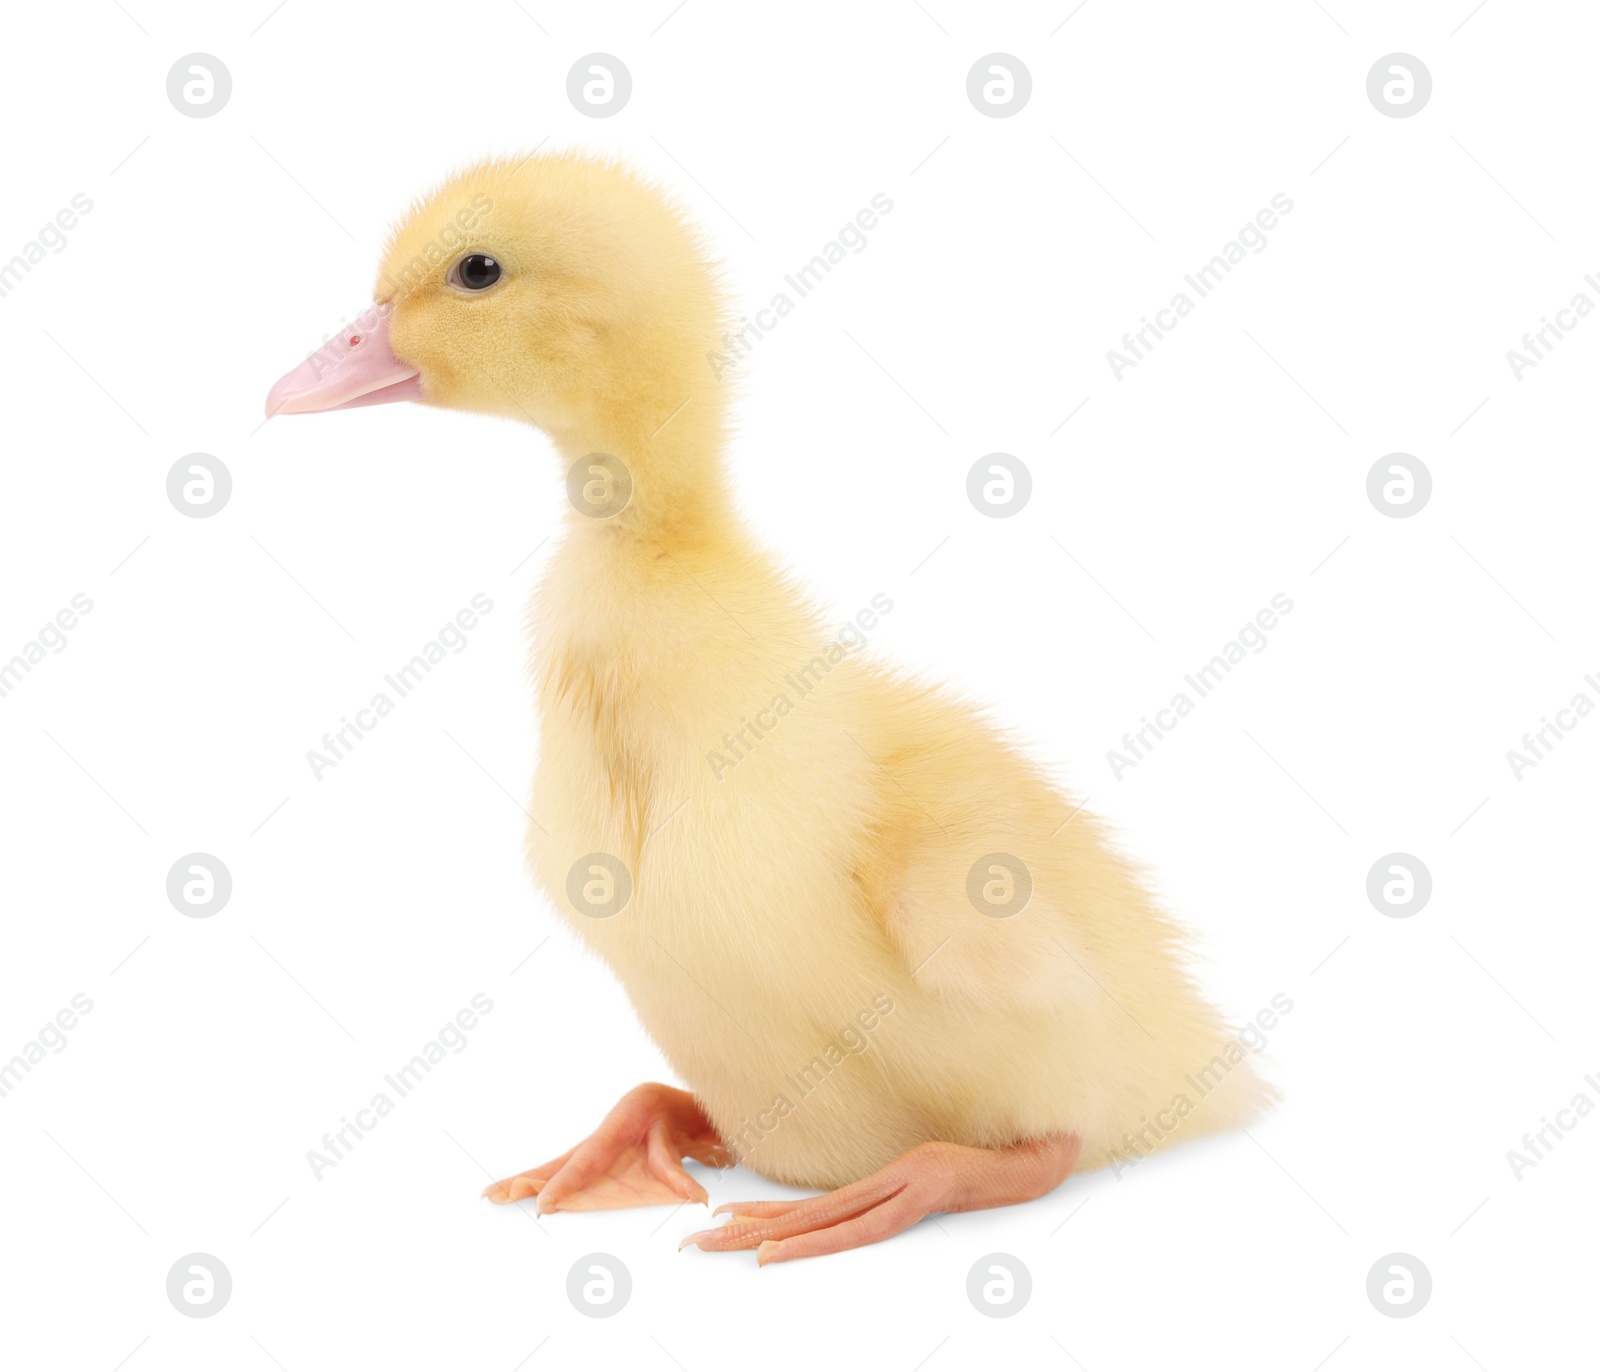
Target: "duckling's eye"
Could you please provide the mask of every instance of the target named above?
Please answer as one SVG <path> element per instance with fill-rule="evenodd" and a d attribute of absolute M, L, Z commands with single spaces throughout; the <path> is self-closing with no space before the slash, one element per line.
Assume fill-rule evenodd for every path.
<path fill-rule="evenodd" d="M 501 275 L 501 267 L 497 260 L 485 254 L 475 253 L 462 258 L 452 270 L 449 280 L 453 284 L 472 291 L 484 290 L 499 280 Z"/>

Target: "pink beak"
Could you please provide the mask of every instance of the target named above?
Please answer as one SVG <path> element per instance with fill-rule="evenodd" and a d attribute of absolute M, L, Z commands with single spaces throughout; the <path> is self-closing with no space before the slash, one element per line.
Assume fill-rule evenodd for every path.
<path fill-rule="evenodd" d="M 423 398 L 418 371 L 396 358 L 389 344 L 389 307 L 375 306 L 283 377 L 269 391 L 266 403 L 267 416 L 325 411 Z"/>

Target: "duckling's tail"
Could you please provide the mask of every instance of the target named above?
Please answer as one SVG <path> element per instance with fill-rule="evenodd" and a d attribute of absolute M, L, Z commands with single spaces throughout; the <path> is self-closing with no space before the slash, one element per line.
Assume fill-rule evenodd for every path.
<path fill-rule="evenodd" d="M 1279 1090 L 1259 1074 L 1253 1052 L 1234 1039 L 1224 1042 L 1208 1061 L 1198 1064 L 1137 1109 L 1128 1106 L 1127 1119 L 1117 1121 L 1096 1137 L 1086 1137 L 1078 1171 L 1109 1165 L 1119 1176 L 1155 1151 L 1196 1138 L 1241 1128 L 1280 1102 Z"/>

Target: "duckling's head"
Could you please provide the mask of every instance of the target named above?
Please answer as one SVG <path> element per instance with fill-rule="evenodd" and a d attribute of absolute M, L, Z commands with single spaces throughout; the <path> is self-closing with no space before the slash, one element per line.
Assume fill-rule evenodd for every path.
<path fill-rule="evenodd" d="M 699 402 L 697 422 L 712 420 L 716 382 L 711 363 L 724 323 L 714 270 L 696 234 L 658 190 L 621 166 L 574 155 L 493 160 L 466 170 L 417 203 L 391 235 L 378 276 L 374 308 L 273 386 L 267 414 L 311 412 L 406 400 L 527 420 L 550 433 L 564 448 L 626 450 L 638 446 L 691 398 Z"/>

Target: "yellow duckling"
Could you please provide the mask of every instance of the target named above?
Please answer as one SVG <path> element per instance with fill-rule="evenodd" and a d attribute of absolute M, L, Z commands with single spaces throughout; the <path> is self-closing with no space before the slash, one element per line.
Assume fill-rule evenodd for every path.
<path fill-rule="evenodd" d="M 527 861 L 550 900 L 625 984 L 643 1023 L 691 1091 L 650 1084 L 628 1093 L 591 1138 L 551 1162 L 492 1185 L 484 1194 L 502 1203 L 537 1195 L 540 1212 L 707 1199 L 681 1160 L 737 1161 L 781 1183 L 837 1190 L 806 1201 L 733 1205 L 733 1221 L 684 1240 L 712 1250 L 758 1248 L 761 1263 L 828 1253 L 887 1238 L 932 1213 L 1012 1204 L 1048 1193 L 1072 1171 L 1238 1122 L 1270 1096 L 1185 973 L 1180 935 L 1094 824 L 970 706 L 854 653 L 860 634 L 832 629 L 740 523 L 722 469 L 726 393 L 712 363 L 727 323 L 705 246 L 657 190 L 618 166 L 573 155 L 479 164 L 419 203 L 390 240 L 371 314 L 272 388 L 268 414 L 308 412 L 404 399 L 525 420 L 548 434 L 560 454 L 575 511 L 536 597 L 534 663 L 543 729 Z"/>

